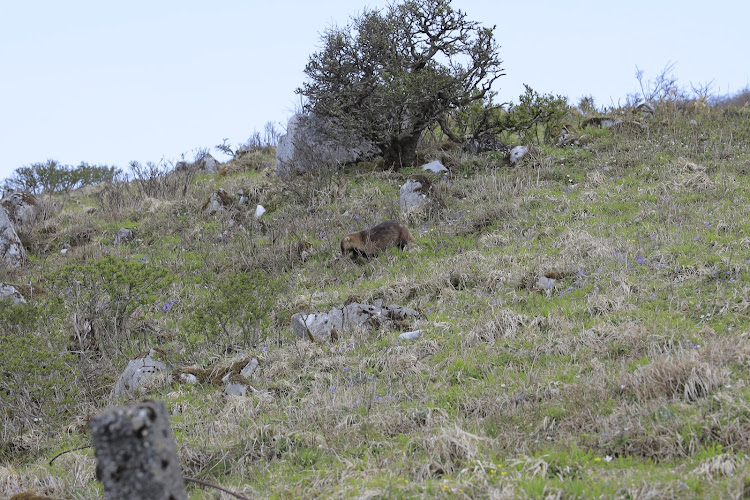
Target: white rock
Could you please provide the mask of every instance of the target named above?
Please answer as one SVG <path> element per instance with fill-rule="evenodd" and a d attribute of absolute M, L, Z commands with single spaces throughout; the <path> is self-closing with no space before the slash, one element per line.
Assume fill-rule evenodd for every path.
<path fill-rule="evenodd" d="M 26 252 L 4 208 L 0 205 L 0 265 L 4 265 L 12 268 L 19 267 L 26 261 Z"/>
<path fill-rule="evenodd" d="M 442 163 L 436 160 L 429 163 L 423 165 L 422 168 L 423 171 L 430 171 L 436 174 L 439 174 L 443 172 L 447 172 L 448 170 Z"/>
<path fill-rule="evenodd" d="M 528 146 L 517 146 L 512 148 L 509 154 L 510 162 L 512 165 L 522 160 L 529 150 Z"/>
<path fill-rule="evenodd" d="M 266 210 L 262 205 L 258 204 L 256 208 L 255 215 L 256 218 L 260 218 L 266 211 Z"/>
<path fill-rule="evenodd" d="M 400 339 L 414 340 L 419 338 L 422 334 L 422 330 L 414 330 L 416 331 L 405 332 L 400 334 L 398 337 Z"/>

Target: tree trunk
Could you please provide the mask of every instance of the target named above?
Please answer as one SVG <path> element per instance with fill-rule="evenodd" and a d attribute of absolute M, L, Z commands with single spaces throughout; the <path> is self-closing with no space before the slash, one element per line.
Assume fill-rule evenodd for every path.
<path fill-rule="evenodd" d="M 416 160 L 416 153 L 421 135 L 421 130 L 408 137 L 404 138 L 394 138 L 382 152 L 385 166 L 398 169 L 415 165 Z"/>

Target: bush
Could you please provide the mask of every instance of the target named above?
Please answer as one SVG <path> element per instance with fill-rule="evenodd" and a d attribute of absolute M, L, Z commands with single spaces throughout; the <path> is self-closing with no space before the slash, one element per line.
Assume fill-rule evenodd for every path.
<path fill-rule="evenodd" d="M 51 159 L 43 163 L 37 163 L 16 169 L 11 177 L 5 180 L 5 188 L 29 192 L 34 194 L 59 192 L 97 184 L 104 182 L 111 182 L 121 171 L 115 167 L 92 165 L 83 162 L 77 167 L 61 165 L 56 161 Z"/>
<path fill-rule="evenodd" d="M 8 301 L 0 302 L 0 397 L 0 405 L 3 409 L 2 417 L 6 423 L 6 431 L 16 434 L 32 423 L 38 424 L 62 415 L 75 404 L 75 398 L 78 393 L 77 374 L 74 357 L 67 349 L 68 338 L 60 324 L 50 323 L 60 310 L 59 303 L 51 302 L 43 304 L 25 303 L 13 305 Z"/>
<path fill-rule="evenodd" d="M 51 277 L 51 282 L 60 290 L 60 295 L 65 297 L 66 305 L 75 313 L 75 317 L 92 323 L 96 336 L 94 344 L 89 338 L 84 344 L 98 350 L 109 350 L 111 354 L 128 354 L 123 343 L 133 341 L 128 334 L 130 322 L 135 318 L 146 319 L 149 310 L 154 311 L 157 300 L 159 294 L 164 292 L 175 280 L 174 275 L 166 269 L 150 264 L 146 258 L 132 259 L 107 256 L 100 260 L 82 265 L 78 264 L 64 267 Z M 133 346 L 130 351 L 139 351 L 139 346 Z"/>
<path fill-rule="evenodd" d="M 216 342 L 223 337 L 228 351 L 236 342 L 241 342 L 244 347 L 256 347 L 263 340 L 261 333 L 268 320 L 268 313 L 273 305 L 280 287 L 280 281 L 259 270 L 254 270 L 248 272 L 238 271 L 215 284 L 213 295 L 195 306 L 191 317 L 187 322 L 186 327 L 192 334 L 191 343 L 196 343 L 201 336 L 205 335 L 206 342 Z"/>

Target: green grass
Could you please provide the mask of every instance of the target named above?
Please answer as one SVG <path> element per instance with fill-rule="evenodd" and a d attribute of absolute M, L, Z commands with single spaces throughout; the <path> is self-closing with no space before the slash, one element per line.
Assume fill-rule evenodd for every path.
<path fill-rule="evenodd" d="M 124 191 L 121 206 L 103 204 L 95 188 L 69 195 L 68 210 L 50 215 L 55 231 L 32 233 L 33 239 L 57 249 L 81 227 L 94 228 L 95 236 L 66 254 L 33 252 L 29 266 L 2 279 L 8 282 L 39 284 L 49 295 L 34 300 L 34 317 L 7 308 L 2 315 L 9 330 L 22 328 L 29 341 L 10 342 L 1 365 L 29 378 L 28 386 L 12 385 L 13 411 L 5 411 L 0 446 L 0 491 L 7 494 L 31 488 L 56 498 L 100 498 L 91 450 L 62 455 L 51 468 L 45 463 L 58 452 L 88 443 L 86 420 L 106 406 L 150 398 L 166 402 L 185 474 L 258 498 L 542 498 L 726 498 L 741 494 L 750 468 L 750 413 L 748 315 L 750 308 L 750 173 L 746 114 L 707 109 L 691 115 L 664 108 L 650 123 L 647 136 L 590 127 L 581 146 L 542 147 L 537 159 L 508 169 L 497 152 L 474 156 L 450 152 L 456 164 L 449 179 L 434 179 L 447 207 L 424 220 L 409 220 L 416 242 L 406 251 L 390 250 L 369 261 L 352 262 L 339 256 L 340 236 L 398 215 L 398 189 L 413 168 L 398 172 L 373 170 L 371 165 L 351 166 L 336 174 L 301 176 L 285 183 L 255 161 L 227 165 L 226 175 L 196 177 L 185 194 L 180 190 L 148 203 Z M 249 355 L 263 360 L 251 379 L 256 391 L 243 398 L 228 398 L 213 384 L 184 385 L 164 377 L 143 394 L 110 398 L 111 385 L 133 353 L 151 347 L 165 348 L 174 367 L 218 368 Z M 349 299 L 405 305 L 424 314 L 420 324 L 351 332 L 326 345 L 295 339 L 288 321 L 294 312 L 325 312 Z M 259 222 L 245 209 L 209 216 L 199 213 L 204 200 L 219 187 L 232 194 L 242 189 L 273 206 Z M 77 317 L 79 331 L 90 320 L 100 349 L 77 353 L 67 336 Z M 267 285 L 232 280 L 261 269 L 277 289 L 267 312 L 252 293 Z M 133 228 L 137 240 L 115 248 L 107 241 L 121 227 Z M 540 275 L 554 270 L 568 273 L 546 291 L 534 287 Z M 242 331 L 243 312 L 258 310 L 257 329 Z M 218 493 L 190 484 L 188 498 L 219 498 Z M 397 340 L 400 330 L 423 328 L 418 341 Z M 123 332 L 112 318 L 119 303 L 127 306 Z M 307 261 L 294 251 L 300 239 L 312 243 Z M 688 121 L 700 121 L 702 138 Z M 87 214 L 78 204 L 99 208 Z M 251 330 L 258 342 L 246 342 Z"/>

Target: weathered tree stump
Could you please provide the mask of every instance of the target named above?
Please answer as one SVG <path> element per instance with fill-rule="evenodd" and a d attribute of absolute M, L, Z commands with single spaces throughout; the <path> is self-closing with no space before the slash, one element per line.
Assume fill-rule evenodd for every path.
<path fill-rule="evenodd" d="M 110 500 L 186 500 L 180 465 L 169 421 L 169 413 L 164 403 L 159 401 L 145 401 L 138 404 L 109 408 L 96 415 L 90 422 L 90 429 L 97 459 L 97 478 L 103 483 L 105 499 Z"/>

